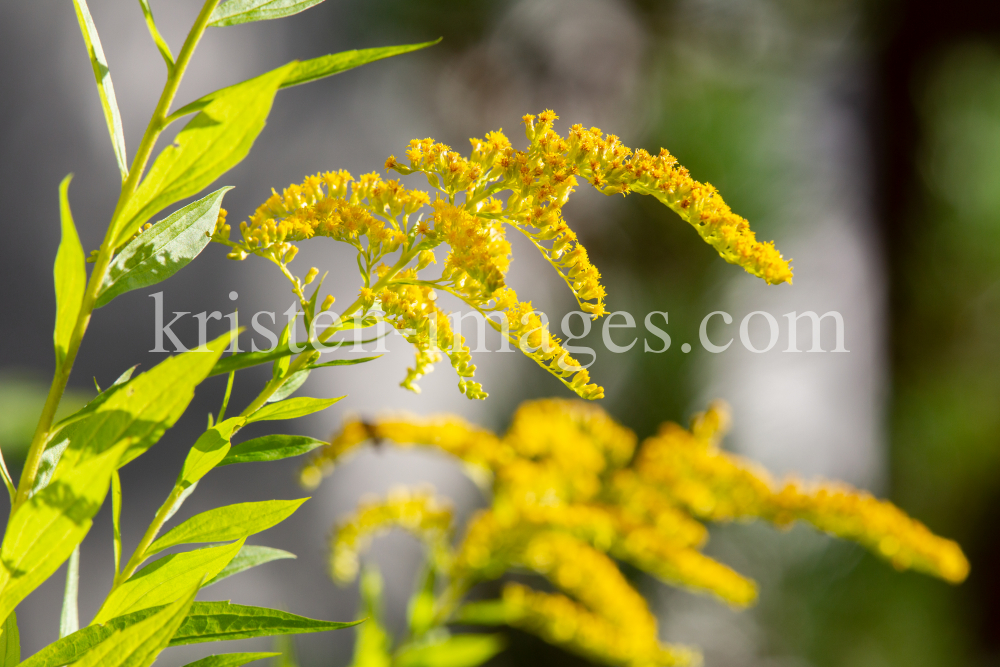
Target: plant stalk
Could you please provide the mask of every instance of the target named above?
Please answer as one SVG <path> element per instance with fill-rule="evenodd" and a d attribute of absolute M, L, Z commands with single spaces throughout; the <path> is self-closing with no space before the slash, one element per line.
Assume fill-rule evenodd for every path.
<path fill-rule="evenodd" d="M 156 142 L 165 126 L 165 120 L 187 66 L 219 0 L 206 0 L 187 37 L 173 69 L 169 72 L 165 86 L 145 132 L 121 191 L 115 210 L 101 246 L 85 292 L 78 317 L 68 344 L 65 358 L 57 368 L 29 449 L 15 498 L 12 503 L 11 514 L 26 501 L 34 484 L 49 433 L 97 300 L 98 296 L 116 247 L 121 215 L 133 197 Z"/>

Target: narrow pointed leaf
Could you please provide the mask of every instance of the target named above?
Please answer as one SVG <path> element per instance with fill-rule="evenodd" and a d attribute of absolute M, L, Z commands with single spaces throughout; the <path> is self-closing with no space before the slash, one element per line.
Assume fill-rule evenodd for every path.
<path fill-rule="evenodd" d="M 201 253 L 210 241 L 210 235 L 216 224 L 223 197 L 232 187 L 226 186 L 182 208 L 140 234 L 126 245 L 112 261 L 98 294 L 97 307 L 105 305 L 118 295 L 132 290 L 141 289 L 160 282 L 173 275 Z"/>
<path fill-rule="evenodd" d="M 216 641 L 329 631 L 354 626 L 363 621 L 343 622 L 323 621 L 300 616 L 283 611 L 265 608 L 232 604 L 228 602 L 196 602 L 171 642 L 171 646 Z"/>
<path fill-rule="evenodd" d="M 218 465 L 222 466 L 237 463 L 277 460 L 302 455 L 329 443 L 306 436 L 284 435 L 268 435 L 241 443 L 231 448 L 228 454 Z"/>
<path fill-rule="evenodd" d="M 203 588 L 211 585 L 231 576 L 265 563 L 281 559 L 296 559 L 295 554 L 279 549 L 269 547 L 252 545 L 244 545 L 240 552 L 231 560 L 229 564 L 212 579 L 203 584 Z"/>
<path fill-rule="evenodd" d="M 352 69 L 365 64 L 386 58 L 426 48 L 440 42 L 441 39 L 421 43 L 347 51 L 299 62 L 280 86 L 284 88 L 306 83 Z"/>
<path fill-rule="evenodd" d="M 282 386 L 265 402 L 270 403 L 278 402 L 287 398 L 301 387 L 308 378 L 311 371 L 312 370 L 308 368 L 295 373 L 286 380 Z"/>
<path fill-rule="evenodd" d="M 115 154 L 123 180 L 127 177 L 128 169 L 122 124 L 109 69 L 95 25 L 85 0 L 74 0 L 75 10 L 94 73 L 98 91 Z"/>
<path fill-rule="evenodd" d="M 165 523 L 172 518 L 181 507 L 186 500 L 196 489 L 198 485 L 198 482 L 194 482 L 183 491 L 168 511 L 164 520 Z"/>
<path fill-rule="evenodd" d="M 148 450 L 181 415 L 193 397 L 195 388 L 205 377 L 230 341 L 228 333 L 208 344 L 209 352 L 191 351 L 168 358 L 150 370 L 133 378 L 125 384 L 106 391 L 109 396 L 91 409 L 85 417 L 65 427 L 58 436 L 71 442 L 58 463 L 58 469 L 75 466 L 119 442 L 126 442 L 129 446 L 119 465 L 124 465 Z"/>
<path fill-rule="evenodd" d="M 160 653 L 168 644 L 186 617 L 198 590 L 200 581 L 191 586 L 184 586 L 185 594 L 148 618 L 119 630 L 89 650 L 77 662 L 73 663 L 73 667 L 149 667 Z"/>
<path fill-rule="evenodd" d="M 502 635 L 494 634 L 463 634 L 449 637 L 443 640 L 402 649 L 395 657 L 393 663 L 394 667 L 478 667 L 502 651 L 505 646 L 505 641 Z"/>
<path fill-rule="evenodd" d="M 247 419 L 248 423 L 267 420 L 280 420 L 291 419 L 311 414 L 325 409 L 342 399 L 344 397 L 337 397 L 329 399 L 321 399 L 306 397 L 296 397 L 278 403 L 268 404 L 261 408 Z"/>
<path fill-rule="evenodd" d="M 377 356 L 364 357 L 353 359 L 342 359 L 332 360 L 328 362 L 313 364 L 308 369 L 314 369 L 330 367 L 355 365 L 375 360 L 381 357 L 383 355 L 375 355 Z M 372 341 L 363 341 L 367 343 Z"/>
<path fill-rule="evenodd" d="M 17 625 L 16 614 L 12 611 L 0 627 L 0 667 L 15 667 L 20 661 L 19 629 Z"/>
<path fill-rule="evenodd" d="M 290 65 L 214 93 L 212 98 L 175 138 L 174 143 L 163 150 L 138 188 L 121 218 L 123 222 L 116 232 L 116 246 L 122 244 L 145 222 L 168 206 L 182 199 L 196 194 L 242 160 L 263 128 L 278 88 L 291 69 Z"/>
<path fill-rule="evenodd" d="M 48 485 L 54 473 L 60 459 L 69 444 L 69 439 L 58 440 L 58 438 L 56 443 L 50 446 L 43 452 L 31 493 L 36 493 Z"/>
<path fill-rule="evenodd" d="M 60 620 L 59 636 L 62 638 L 79 630 L 78 596 L 79 586 L 79 571 L 80 549 L 78 544 L 69 559 L 67 566 L 66 583 L 64 591 L 64 597 Z"/>
<path fill-rule="evenodd" d="M 62 237 L 56 258 L 54 269 L 54 277 L 56 297 L 56 318 L 54 337 L 57 365 L 62 365 L 78 317 L 86 285 L 85 255 L 73 220 L 68 199 L 68 188 L 72 175 L 65 177 L 59 187 L 59 194 Z"/>
<path fill-rule="evenodd" d="M 220 27 L 236 25 L 257 21 L 281 18 L 296 14 L 322 2 L 324 0 L 230 0 L 217 6 L 210 18 L 209 27 Z"/>
<path fill-rule="evenodd" d="M 112 482 L 111 487 L 112 501 L 113 543 L 114 570 L 116 577 L 120 570 L 120 566 L 122 546 L 121 529 L 122 492 L 119 472 L 117 470 L 112 473 Z"/>
<path fill-rule="evenodd" d="M 175 63 L 173 55 L 167 43 L 160 33 L 154 19 L 148 0 L 139 0 L 149 32 L 167 66 L 168 71 L 173 69 Z"/>
<path fill-rule="evenodd" d="M 227 455 L 230 450 L 230 440 L 235 429 L 242 425 L 246 421 L 241 417 L 233 417 L 213 426 L 203 433 L 191 448 L 179 475 L 177 483 L 183 486 L 187 486 L 196 482 L 220 463 Z"/>
<path fill-rule="evenodd" d="M 185 544 L 228 541 L 247 537 L 270 528 L 284 520 L 297 510 L 308 498 L 287 501 L 280 500 L 240 503 L 217 508 L 201 513 L 180 524 L 158 539 L 147 550 L 146 554 L 151 555 L 170 547 Z"/>
<path fill-rule="evenodd" d="M 108 491 L 110 477 L 125 449 L 125 445 L 119 445 L 77 467 L 64 473 L 57 471 L 51 482 L 19 507 L 8 522 L 0 551 L 0 617 L 6 618 L 24 598 L 55 572 L 68 558 L 90 529 L 92 518 L 98 511 Z"/>
<path fill-rule="evenodd" d="M 236 543 L 165 556 L 138 571 L 109 595 L 93 622 L 102 623 L 114 617 L 171 602 L 176 596 L 177 589 L 184 589 L 212 578 L 221 571 L 239 551 L 243 544 L 242 540 Z"/>
<path fill-rule="evenodd" d="M 208 656 L 184 666 L 185 667 L 239 667 L 248 663 L 259 660 L 280 655 L 279 653 L 269 652 L 267 653 L 239 653 L 221 654 Z"/>

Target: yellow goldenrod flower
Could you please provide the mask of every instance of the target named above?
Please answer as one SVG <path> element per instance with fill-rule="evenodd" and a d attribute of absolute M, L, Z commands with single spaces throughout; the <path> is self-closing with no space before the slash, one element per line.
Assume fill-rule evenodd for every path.
<path fill-rule="evenodd" d="M 438 569 L 447 570 L 451 559 L 449 542 L 451 533 L 452 513 L 450 507 L 428 490 L 411 490 L 401 487 L 391 491 L 383 501 L 377 499 L 361 503 L 353 514 L 340 524 L 331 538 L 331 576 L 339 583 L 349 583 L 356 577 L 359 569 L 358 555 L 368 547 L 373 538 L 394 528 L 403 529 L 421 540 L 428 548 L 432 562 Z"/>

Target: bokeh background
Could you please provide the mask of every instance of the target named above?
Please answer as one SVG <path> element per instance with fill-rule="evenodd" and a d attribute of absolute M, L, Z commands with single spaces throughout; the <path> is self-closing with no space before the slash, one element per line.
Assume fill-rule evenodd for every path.
<path fill-rule="evenodd" d="M 701 180 L 711 181 L 758 232 L 795 259 L 795 286 L 768 287 L 719 259 L 689 228 L 656 202 L 579 191 L 566 213 L 607 280 L 611 310 L 668 311 L 672 345 L 665 353 L 603 351 L 598 327 L 584 343 L 598 349 L 593 376 L 608 389 L 603 407 L 644 437 L 665 420 L 685 420 L 714 396 L 730 401 L 736 424 L 726 446 L 761 461 L 775 473 L 842 478 L 890 498 L 941 534 L 957 539 L 971 556 L 972 576 L 960 587 L 891 569 L 859 549 L 798 528 L 785 533 L 754 524 L 714 528 L 709 551 L 762 583 L 758 606 L 739 613 L 697 596 L 640 581 L 660 618 L 663 639 L 702 646 L 709 667 L 907 667 L 1000 664 L 1000 537 L 1000 33 L 1000 5 L 984 0 L 866 2 L 859 0 L 330 0 L 296 18 L 208 31 L 178 98 L 182 102 L 288 61 L 348 49 L 445 38 L 434 48 L 282 92 L 249 158 L 222 180 L 237 187 L 225 200 L 233 222 L 242 219 L 271 191 L 322 169 L 377 170 L 411 138 L 431 136 L 465 151 L 468 138 L 502 126 L 518 145 L 520 115 L 553 107 L 567 124 L 597 125 L 635 147 L 668 148 Z M 16 469 L 52 374 L 52 263 L 58 242 L 57 183 L 74 171 L 70 202 L 86 249 L 96 248 L 114 204 L 118 175 L 72 6 L 67 0 L 0 3 L 0 447 Z M 292 519 L 253 540 L 295 551 L 300 560 L 274 562 L 212 588 L 213 598 L 276 606 L 320 618 L 349 619 L 357 612 L 357 588 L 336 588 L 325 568 L 328 528 L 363 495 L 403 483 L 432 482 L 465 516 L 484 501 L 455 465 L 431 454 L 368 452 L 334 473 Z M 424 380 L 419 397 L 396 387 L 412 357 L 398 337 L 379 362 L 313 374 L 302 393 L 349 396 L 324 414 L 282 427 L 324 438 L 348 411 L 453 412 L 500 430 L 521 400 L 568 392 L 519 354 L 477 353 L 478 376 L 492 396 L 483 404 L 466 401 L 446 365 Z M 286 285 L 264 262 L 231 262 L 214 246 L 162 287 L 167 311 L 284 311 L 292 301 Z M 92 0 L 91 7 L 109 59 L 130 149 L 134 149 L 163 82 L 163 67 L 133 1 Z M 131 365 L 153 366 L 153 302 L 147 290 L 124 295 L 96 314 L 77 364 L 67 404 L 79 404 Z M 187 448 L 221 399 L 223 378 L 203 384 L 187 414 L 156 448 L 123 470 L 125 548 L 130 549 L 168 491 Z M 220 469 L 204 482 L 178 518 L 224 503 L 299 496 L 295 461 Z M 848 354 L 788 354 L 784 312 L 839 310 L 846 322 Z M 400 630 L 420 553 L 414 541 L 395 535 L 377 541 L 373 554 L 387 579 L 390 626 Z M 528 247 L 516 244 L 511 284 L 557 320 L 574 307 L 570 296 Z M 105 507 L 82 549 L 81 616 L 93 615 L 112 577 L 110 517 Z M 63 578 L 57 575 L 18 608 L 25 655 L 56 639 Z M 330 270 L 327 286 L 348 303 L 356 286 L 351 255 L 319 242 L 308 246 L 296 264 Z M 301 665 L 347 665 L 354 636 L 347 631 L 297 638 Z M 783 327 L 778 345 L 755 355 L 739 345 L 737 322 L 755 309 L 773 313 Z M 530 638 L 512 632 L 511 649 L 494 664 L 582 664 Z M 714 309 L 732 313 L 735 344 L 714 356 L 696 343 L 700 319 Z M 161 29 L 177 49 L 198 2 L 153 2 Z M 267 376 L 261 369 L 239 376 L 233 401 L 248 402 Z M 164 653 L 163 665 L 182 665 L 207 651 L 191 646 Z M 760 347 L 767 336 L 759 317 L 750 333 Z M 187 341 L 197 336 L 191 322 L 174 328 Z M 261 649 L 264 641 L 226 649 Z"/>

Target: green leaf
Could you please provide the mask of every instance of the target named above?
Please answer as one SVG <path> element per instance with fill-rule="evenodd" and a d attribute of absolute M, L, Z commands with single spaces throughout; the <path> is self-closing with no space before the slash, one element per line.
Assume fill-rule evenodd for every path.
<path fill-rule="evenodd" d="M 492 658 L 504 649 L 505 641 L 502 635 L 494 634 L 466 634 L 449 637 L 440 641 L 405 648 L 398 653 L 393 663 L 394 667 L 477 667 Z"/>
<path fill-rule="evenodd" d="M 70 443 L 68 439 L 64 439 L 48 447 L 43 453 L 40 460 L 38 469 L 31 493 L 36 493 L 48 485 L 62 455 Z"/>
<path fill-rule="evenodd" d="M 237 463 L 277 460 L 302 455 L 329 443 L 306 436 L 284 435 L 267 435 L 235 445 L 218 465 L 222 466 Z"/>
<path fill-rule="evenodd" d="M 150 617 L 118 631 L 86 652 L 81 659 L 74 663 L 72 667 L 150 667 L 158 655 L 167 645 L 185 619 L 198 591 L 200 581 L 196 581 L 194 585 L 185 585 L 181 590 L 189 591 Z"/>
<path fill-rule="evenodd" d="M 0 667 L 15 667 L 20 661 L 19 632 L 15 613 L 11 612 L 0 628 Z"/>
<path fill-rule="evenodd" d="M 230 440 L 235 429 L 243 425 L 245 421 L 242 417 L 233 417 L 217 424 L 203 433 L 192 447 L 186 459 L 176 483 L 185 487 L 198 481 L 220 463 L 227 455 L 230 449 Z"/>
<path fill-rule="evenodd" d="M 59 437 L 71 441 L 58 463 L 58 469 L 75 466 L 119 442 L 127 442 L 128 448 L 120 463 L 120 467 L 139 456 L 155 444 L 167 429 L 173 426 L 193 397 L 195 388 L 206 376 L 229 342 L 230 333 L 226 334 L 208 344 L 209 352 L 191 351 L 168 358 L 150 370 L 106 392 L 107 398 L 98 403 L 96 399 L 84 409 L 86 416 L 65 427 Z"/>
<path fill-rule="evenodd" d="M 59 187 L 60 212 L 62 235 L 54 267 L 54 277 L 56 297 L 56 320 L 54 332 L 54 341 L 57 366 L 62 366 L 81 307 L 87 279 L 84 252 L 72 216 L 68 199 L 68 187 L 73 175 L 69 175 L 64 178 Z"/>
<path fill-rule="evenodd" d="M 365 357 L 353 359 L 339 359 L 317 364 L 313 364 L 308 367 L 310 369 L 315 369 L 327 367 L 344 366 L 355 365 L 375 360 L 381 357 L 383 355 L 377 355 L 375 356 Z M 371 341 L 362 341 L 366 343 Z"/>
<path fill-rule="evenodd" d="M 439 43 L 441 39 L 421 43 L 347 51 L 320 57 L 300 62 L 296 66 L 281 84 L 281 89 L 306 83 L 342 72 L 378 60 L 426 48 Z"/>
<path fill-rule="evenodd" d="M 283 521 L 298 509 L 308 498 L 287 501 L 279 500 L 241 503 L 216 508 L 197 515 L 177 526 L 158 539 L 147 549 L 146 554 L 151 555 L 170 547 L 185 544 L 228 541 L 247 537 L 266 530 Z"/>
<path fill-rule="evenodd" d="M 277 656 L 281 654 L 272 652 L 265 653 L 235 653 L 214 655 L 208 656 L 184 666 L 185 667 L 238 667 L 254 661 Z"/>
<path fill-rule="evenodd" d="M 363 621 L 335 622 L 312 619 L 277 610 L 260 607 L 237 605 L 222 601 L 218 602 L 195 602 L 187 618 L 171 641 L 172 646 L 215 641 L 243 639 L 268 636 L 321 632 L 351 627 Z"/>
<path fill-rule="evenodd" d="M 267 399 L 266 403 L 273 403 L 283 400 L 288 397 L 302 386 L 307 379 L 312 369 L 307 368 L 297 372 L 287 378 L 278 390 Z"/>
<path fill-rule="evenodd" d="M 208 23 L 209 27 L 223 27 L 264 20 L 277 19 L 296 14 L 322 2 L 324 0 L 230 0 L 215 8 Z"/>
<path fill-rule="evenodd" d="M 227 602 L 204 602 L 194 601 L 187 616 L 168 645 L 173 646 L 216 641 L 328 631 L 352 626 L 363 621 L 339 623 L 311 619 L 272 609 L 231 604 Z M 95 623 L 49 645 L 19 665 L 19 667 L 58 667 L 75 662 L 90 649 L 108 638 L 116 631 L 133 626 L 163 610 L 165 606 L 157 606 L 120 616 L 99 624 Z"/>
<path fill-rule="evenodd" d="M 288 399 L 279 403 L 267 404 L 247 418 L 247 423 L 268 420 L 280 420 L 291 419 L 311 414 L 323 410 L 345 397 L 341 396 L 329 399 L 321 399 L 306 397 L 300 397 Z"/>
<path fill-rule="evenodd" d="M 128 170 L 122 124 L 109 69 L 97 31 L 85 0 L 74 0 L 75 10 L 94 73 L 98 91 L 118 165 L 124 181 L 128 174 Z"/>
<path fill-rule="evenodd" d="M 187 499 L 196 489 L 198 485 L 198 482 L 194 482 L 183 491 L 168 511 L 164 519 L 164 523 L 170 520 L 176 513 Z"/>
<path fill-rule="evenodd" d="M 175 63 L 173 55 L 167 43 L 160 33 L 156 25 L 148 0 L 139 0 L 149 32 L 166 64 L 169 72 L 173 69 Z"/>
<path fill-rule="evenodd" d="M 115 577 L 120 571 L 120 566 L 122 545 L 121 534 L 121 522 L 122 492 L 119 472 L 117 470 L 112 473 L 112 482 L 111 486 L 112 500 L 113 544 L 114 567 Z"/>
<path fill-rule="evenodd" d="M 69 559 L 67 566 L 66 581 L 62 611 L 61 610 L 59 636 L 62 638 L 79 630 L 78 596 L 79 586 L 79 570 L 80 548 L 78 544 Z"/>
<path fill-rule="evenodd" d="M 190 586 L 212 578 L 222 570 L 243 546 L 243 540 L 234 543 L 165 556 L 148 565 L 136 573 L 109 594 L 93 622 L 102 623 L 114 617 L 171 602 L 174 598 L 178 589 L 186 589 Z"/>
<path fill-rule="evenodd" d="M 212 579 L 203 584 L 203 588 L 251 568 L 279 559 L 296 559 L 295 554 L 279 549 L 264 546 L 244 545 L 240 552 L 231 560 L 229 564 Z"/>
<path fill-rule="evenodd" d="M 116 232 L 115 246 L 120 245 L 153 216 L 175 202 L 196 194 L 238 163 L 247 155 L 254 141 L 263 128 L 277 89 L 291 70 L 291 64 L 250 80 L 216 92 L 176 137 L 173 144 L 162 151 L 120 217 L 123 222 Z"/>
<path fill-rule="evenodd" d="M 123 248 L 111 263 L 98 294 L 96 307 L 101 307 L 122 293 L 147 287 L 167 279 L 189 263 L 207 246 L 216 224 L 223 197 L 232 187 L 226 186 L 182 208 L 137 236 Z"/>
<path fill-rule="evenodd" d="M 74 469 L 65 471 L 58 470 L 49 484 L 18 507 L 8 522 L 0 551 L 0 618 L 6 618 L 22 600 L 58 569 L 67 559 L 89 530 L 94 516 L 105 498 L 110 482 L 110 477 L 127 445 L 123 444 L 109 450 Z"/>

